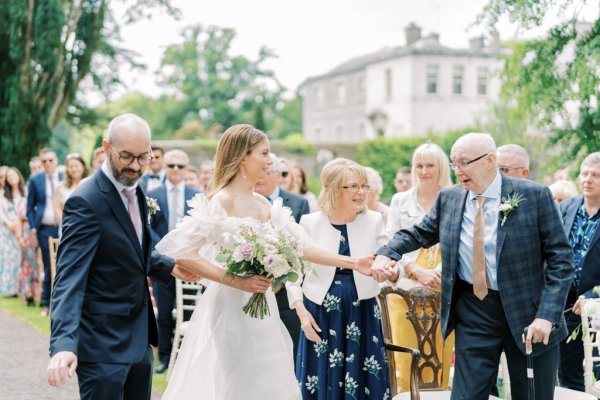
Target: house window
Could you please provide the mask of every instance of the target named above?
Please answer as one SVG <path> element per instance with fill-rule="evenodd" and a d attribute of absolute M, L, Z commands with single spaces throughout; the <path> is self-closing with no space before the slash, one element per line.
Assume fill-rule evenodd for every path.
<path fill-rule="evenodd" d="M 480 67 L 479 69 L 478 67 L 477 82 L 477 94 L 480 95 L 486 95 L 487 93 L 488 68 L 484 67 Z"/>
<path fill-rule="evenodd" d="M 386 69 L 385 72 L 385 99 L 386 101 L 390 101 L 392 100 L 393 80 L 392 73 L 391 69 Z"/>
<path fill-rule="evenodd" d="M 318 85 L 319 86 L 315 86 L 314 90 L 315 96 L 315 102 L 318 107 L 322 107 L 324 104 L 324 92 L 322 86 Z"/>
<path fill-rule="evenodd" d="M 346 89 L 344 83 L 340 81 L 336 83 L 336 104 L 341 105 L 345 104 L 346 100 Z"/>
<path fill-rule="evenodd" d="M 433 94 L 437 93 L 438 81 L 438 66 L 436 65 L 429 65 L 428 67 L 427 65 L 426 75 L 426 89 L 427 93 L 432 94 Z"/>
<path fill-rule="evenodd" d="M 463 66 L 455 66 L 453 69 L 453 74 L 452 83 L 453 81 L 452 93 L 458 95 L 462 94 L 463 78 L 463 73 L 464 69 Z"/>
<path fill-rule="evenodd" d="M 364 76 L 362 74 L 357 76 L 356 81 L 358 96 L 359 99 L 362 100 L 364 99 L 366 95 L 366 91 L 365 84 Z"/>

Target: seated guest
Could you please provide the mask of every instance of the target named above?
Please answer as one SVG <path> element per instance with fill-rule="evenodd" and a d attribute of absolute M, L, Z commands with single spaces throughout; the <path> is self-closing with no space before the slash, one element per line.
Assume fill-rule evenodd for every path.
<path fill-rule="evenodd" d="M 555 182 L 548 186 L 552 194 L 554 200 L 559 204 L 563 201 L 567 199 L 577 195 L 578 193 L 576 185 L 572 181 L 568 180 L 560 180 Z"/>
<path fill-rule="evenodd" d="M 189 187 L 194 189 L 198 191 L 200 191 L 201 187 L 200 180 L 200 172 L 198 168 L 191 166 L 188 165 L 185 170 L 185 184 Z"/>
<path fill-rule="evenodd" d="M 380 196 L 383 189 L 383 183 L 380 174 L 374 169 L 370 167 L 365 167 L 368 179 L 368 183 L 371 189 L 369 191 L 367 195 L 367 206 L 370 210 L 380 212 L 382 216 L 384 224 L 386 224 L 389 211 L 389 206 L 385 204 L 380 201 Z"/>
<path fill-rule="evenodd" d="M 412 186 L 412 179 L 411 168 L 405 166 L 400 168 L 399 168 L 396 174 L 394 182 L 394 186 L 397 193 L 400 193 L 409 190 Z"/>
<path fill-rule="evenodd" d="M 294 176 L 294 180 L 296 183 L 297 191 L 296 193 L 300 195 L 306 199 L 309 204 L 309 208 L 311 213 L 319 210 L 315 194 L 311 192 L 309 188 L 307 179 L 306 174 L 301 164 L 296 164 L 292 169 L 292 173 Z"/>
<path fill-rule="evenodd" d="M 200 188 L 202 192 L 207 194 L 212 192 L 212 179 L 214 174 L 215 164 L 213 160 L 209 160 L 202 163 L 200 167 Z"/>
<path fill-rule="evenodd" d="M 595 152 L 585 158 L 580 169 L 579 179 L 582 195 L 572 197 L 562 202 L 560 206 L 565 231 L 573 251 L 575 269 L 567 299 L 565 315 L 568 329 L 570 334 L 581 325 L 581 319 L 579 313 L 579 296 L 592 297 L 598 297 L 593 292 L 594 287 L 600 284 L 600 152 Z M 563 340 L 560 345 L 560 356 L 559 377 L 561 386 L 580 391 L 585 391 L 583 372 L 584 353 L 581 330 L 572 341 Z M 600 370 L 595 367 L 595 378 L 600 380 Z"/>

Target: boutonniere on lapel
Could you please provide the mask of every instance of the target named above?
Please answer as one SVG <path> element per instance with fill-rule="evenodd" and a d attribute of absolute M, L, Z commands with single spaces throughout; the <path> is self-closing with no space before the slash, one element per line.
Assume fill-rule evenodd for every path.
<path fill-rule="evenodd" d="M 514 193 L 510 196 L 509 196 L 502 201 L 499 206 L 499 210 L 501 215 L 501 226 L 504 225 L 508 216 L 522 201 L 526 200 L 522 194 Z"/>
<path fill-rule="evenodd" d="M 156 199 L 150 197 L 146 197 L 146 202 L 148 210 L 148 222 L 150 225 L 151 221 L 151 217 L 158 211 L 160 211 L 160 208 Z"/>

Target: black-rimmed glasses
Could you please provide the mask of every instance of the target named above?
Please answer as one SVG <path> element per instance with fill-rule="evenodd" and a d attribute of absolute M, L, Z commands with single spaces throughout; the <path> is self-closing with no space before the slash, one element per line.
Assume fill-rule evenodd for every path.
<path fill-rule="evenodd" d="M 486 153 L 482 155 L 469 161 L 457 163 L 454 162 L 450 163 L 450 165 L 451 169 L 455 170 L 455 171 L 460 168 L 462 170 L 466 169 L 469 165 L 481 159 L 489 154 L 490 153 Z"/>
<path fill-rule="evenodd" d="M 140 155 L 136 156 L 128 152 L 119 153 L 113 146 L 109 143 L 110 148 L 118 155 L 120 162 L 126 166 L 130 166 L 137 159 L 139 166 L 145 166 L 149 164 L 153 158 L 152 152 L 148 153 L 144 153 Z"/>

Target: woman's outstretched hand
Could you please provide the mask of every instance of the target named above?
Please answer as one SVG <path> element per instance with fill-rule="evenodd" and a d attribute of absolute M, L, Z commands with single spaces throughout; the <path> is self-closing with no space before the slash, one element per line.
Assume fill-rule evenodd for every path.
<path fill-rule="evenodd" d="M 259 275 L 254 275 L 249 277 L 244 277 L 234 276 L 231 281 L 231 285 L 236 288 L 240 290 L 252 293 L 265 293 L 273 282 L 273 278 L 269 278 Z"/>
<path fill-rule="evenodd" d="M 371 276 L 371 267 L 373 262 L 375 258 L 375 256 L 369 255 L 371 256 L 366 256 L 357 260 L 354 269 L 360 273 L 367 276 Z"/>

